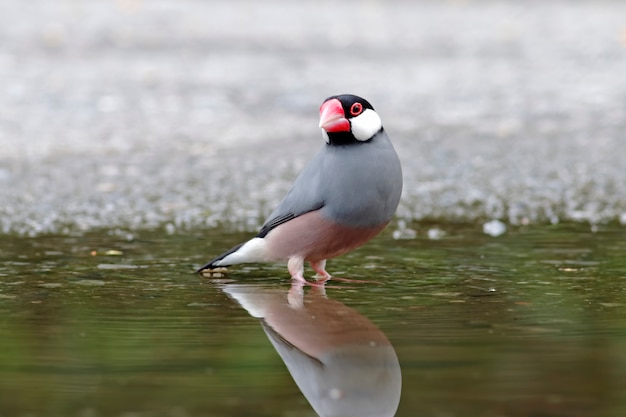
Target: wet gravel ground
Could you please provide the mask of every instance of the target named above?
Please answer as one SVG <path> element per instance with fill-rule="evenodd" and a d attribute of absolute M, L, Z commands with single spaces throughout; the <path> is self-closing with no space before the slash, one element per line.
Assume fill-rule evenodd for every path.
<path fill-rule="evenodd" d="M 407 220 L 482 221 L 497 219 L 513 224 L 574 221 L 594 223 L 626 220 L 626 3 L 618 1 L 446 1 L 371 1 L 139 1 L 15 1 L 0 1 L 0 232 L 29 235 L 72 232 L 102 227 L 122 230 L 165 226 L 171 232 L 226 223 L 241 229 L 254 229 L 277 203 L 309 156 L 322 144 L 317 111 L 324 97 L 348 91 L 368 98 L 377 109 L 404 163 L 405 188 L 399 216 Z"/>

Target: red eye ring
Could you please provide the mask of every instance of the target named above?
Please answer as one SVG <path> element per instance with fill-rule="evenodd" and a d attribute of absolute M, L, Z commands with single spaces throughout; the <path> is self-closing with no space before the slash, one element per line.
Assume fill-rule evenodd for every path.
<path fill-rule="evenodd" d="M 350 114 L 353 116 L 357 116 L 362 113 L 363 109 L 363 108 L 362 104 L 357 102 L 357 103 L 352 104 L 352 105 L 350 108 Z"/>

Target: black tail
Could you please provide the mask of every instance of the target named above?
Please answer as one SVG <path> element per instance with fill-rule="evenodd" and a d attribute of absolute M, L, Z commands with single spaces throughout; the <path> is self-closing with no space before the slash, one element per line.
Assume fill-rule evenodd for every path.
<path fill-rule="evenodd" d="M 197 270 L 196 273 L 199 273 L 203 271 L 208 269 L 212 269 L 220 267 L 225 267 L 230 265 L 214 265 L 214 263 L 221 260 L 227 256 L 237 251 L 245 242 L 242 243 L 232 248 L 213 259 Z"/>

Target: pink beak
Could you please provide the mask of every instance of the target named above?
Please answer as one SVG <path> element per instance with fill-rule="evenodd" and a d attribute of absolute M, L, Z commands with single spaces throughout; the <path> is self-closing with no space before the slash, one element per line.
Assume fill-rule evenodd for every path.
<path fill-rule="evenodd" d="M 338 99 L 332 99 L 323 103 L 320 108 L 320 120 L 319 127 L 330 133 L 335 132 L 350 131 L 350 123 L 346 118 L 341 103 Z"/>

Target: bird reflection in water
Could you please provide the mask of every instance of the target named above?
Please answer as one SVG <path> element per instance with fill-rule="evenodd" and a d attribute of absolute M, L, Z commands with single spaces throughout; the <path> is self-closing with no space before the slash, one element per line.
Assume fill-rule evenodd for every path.
<path fill-rule="evenodd" d="M 383 332 L 364 316 L 340 302 L 327 298 L 324 286 L 314 286 L 305 293 L 302 283 L 294 282 L 288 293 L 282 289 L 262 287 L 255 285 L 231 284 L 224 286 L 223 290 L 243 307 L 251 316 L 260 319 L 262 326 L 270 341 L 286 365 L 297 385 L 317 414 L 322 417 L 374 416 L 379 417 L 394 416 L 399 403 L 401 391 L 401 371 L 395 351 Z"/>

